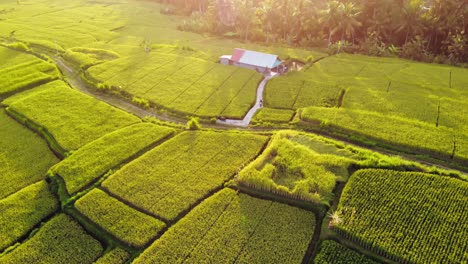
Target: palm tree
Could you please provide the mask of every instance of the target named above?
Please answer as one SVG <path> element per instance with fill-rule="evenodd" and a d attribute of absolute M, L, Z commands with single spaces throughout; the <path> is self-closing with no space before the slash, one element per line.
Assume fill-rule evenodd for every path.
<path fill-rule="evenodd" d="M 358 16 L 360 13 L 358 9 L 355 4 L 350 2 L 344 3 L 334 0 L 328 3 L 326 9 L 321 12 L 322 16 L 320 20 L 329 30 L 329 45 L 331 44 L 332 36 L 337 32 L 341 32 L 341 40 L 345 40 L 345 36 L 351 36 L 354 44 L 354 35 L 356 28 L 360 27 L 362 23 L 358 21 Z"/>
<path fill-rule="evenodd" d="M 356 7 L 354 3 L 348 2 L 346 3 L 341 3 L 339 11 L 340 11 L 340 19 L 338 25 L 338 29 L 341 31 L 342 35 L 341 40 L 345 40 L 344 36 L 350 36 L 352 37 L 352 41 L 354 44 L 354 36 L 356 28 L 360 27 L 363 23 L 359 22 L 357 18 L 360 13 L 359 9 Z"/>
<path fill-rule="evenodd" d="M 422 6 L 422 0 L 412 0 L 408 2 L 403 7 L 399 25 L 398 23 L 397 33 L 401 32 L 405 32 L 405 39 L 404 44 L 406 44 L 410 38 L 414 35 L 422 32 L 422 26 L 420 18 L 421 18 Z"/>
<path fill-rule="evenodd" d="M 328 1 L 327 5 L 326 9 L 325 9 L 320 12 L 321 16 L 319 20 L 319 22 L 328 28 L 329 34 L 328 40 L 328 44 L 330 47 L 332 40 L 332 36 L 336 31 L 339 18 L 339 8 L 342 3 L 336 0 L 333 0 L 329 2 Z"/>

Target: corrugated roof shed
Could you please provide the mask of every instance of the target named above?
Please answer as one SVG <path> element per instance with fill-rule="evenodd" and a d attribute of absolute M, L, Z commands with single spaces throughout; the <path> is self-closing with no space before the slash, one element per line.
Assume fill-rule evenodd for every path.
<path fill-rule="evenodd" d="M 254 51 L 239 49 L 236 48 L 232 56 L 231 60 L 241 63 L 252 65 L 256 66 L 269 68 L 273 68 L 277 66 L 278 56 L 276 55 L 268 54 Z"/>

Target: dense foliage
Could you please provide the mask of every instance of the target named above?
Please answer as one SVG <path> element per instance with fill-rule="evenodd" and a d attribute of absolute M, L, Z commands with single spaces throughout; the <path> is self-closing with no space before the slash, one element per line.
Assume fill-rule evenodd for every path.
<path fill-rule="evenodd" d="M 258 41 L 267 43 L 282 42 L 304 46 L 328 45 L 330 49 L 336 51 L 341 49 L 364 52 L 373 55 L 399 55 L 403 57 L 427 61 L 454 63 L 468 61 L 468 39 L 466 29 L 466 18 L 468 14 L 468 6 L 464 0 L 405 0 L 399 1 L 377 0 L 328 0 L 324 1 L 314 0 L 282 1 L 274 0 L 235 0 L 231 1 L 215 0 L 155 0 L 161 2 L 174 4 L 181 11 L 192 16 L 181 24 L 180 29 L 202 32 L 209 32 L 236 36 L 240 39 Z M 170 13 L 169 8 L 162 12 Z"/>
<path fill-rule="evenodd" d="M 431 262 L 442 263 L 446 262 L 461 263 L 468 261 L 466 238 L 468 234 L 467 208 L 468 182 L 429 174 L 410 172 L 400 172 L 384 170 L 361 170 L 352 175 L 342 194 L 337 210 L 330 221 L 330 225 L 338 234 L 379 254 L 398 262 L 425 263 Z"/>
<path fill-rule="evenodd" d="M 218 188 L 257 155 L 267 141 L 267 137 L 240 133 L 229 133 L 193 131 L 195 132 L 185 132 L 167 141 L 126 165 L 102 183 L 103 188 L 142 209 L 170 221 L 175 220 L 179 214 L 189 209 L 201 199 L 205 197 Z"/>
<path fill-rule="evenodd" d="M 82 227 L 68 216 L 64 214 L 60 214 L 49 221 L 31 238 L 7 254 L 0 256 L 0 263 L 10 264 L 23 263 L 52 263 L 75 264 L 91 263 L 102 254 L 103 249 L 100 243 L 85 232 Z"/>
<path fill-rule="evenodd" d="M 27 118 L 40 126 L 45 128 L 57 141 L 62 147 L 68 150 L 74 150 L 108 133 L 131 124 L 142 122 L 137 117 L 70 88 L 63 81 L 56 81 L 43 85 L 48 88 L 35 90 L 22 96 L 20 95 L 14 101 L 10 103 L 8 108 L 23 115 Z"/>
<path fill-rule="evenodd" d="M 82 189 L 112 169 L 123 163 L 127 162 L 141 151 L 160 141 L 174 133 L 174 129 L 159 126 L 149 123 L 140 123 L 117 130 L 89 143 L 78 150 L 52 168 L 51 172 L 62 177 L 65 181 L 68 192 L 72 194 Z"/>
<path fill-rule="evenodd" d="M 304 255 L 314 231 L 315 218 L 314 213 L 283 204 L 251 197 L 244 194 L 237 194 L 234 190 L 224 189 L 206 200 L 194 209 L 185 217 L 172 227 L 137 258 L 135 263 L 180 263 L 184 262 L 193 263 L 301 263 Z"/>
<path fill-rule="evenodd" d="M 0 111 L 0 183 L 0 200 L 19 190 L 44 178 L 49 167 L 58 162 L 57 157 L 48 149 L 47 145 L 40 137 L 19 124 L 9 117 L 2 108 Z"/>
<path fill-rule="evenodd" d="M 313 264 L 377 264 L 377 262 L 373 261 L 362 255 L 334 241 L 330 240 L 324 240 L 320 245 L 320 249 L 319 253 L 315 256 Z"/>
<path fill-rule="evenodd" d="M 58 202 L 54 195 L 50 191 L 46 182 L 45 181 L 41 181 L 25 188 L 1 200 L 0 201 L 0 210 L 1 214 L 0 223 L 0 252 L 8 246 L 12 245 L 16 241 L 29 232 L 32 228 L 58 209 Z"/>
<path fill-rule="evenodd" d="M 129 245 L 142 248 L 161 232 L 165 225 L 164 223 L 154 218 L 136 210 L 130 207 L 100 190 L 95 188 L 77 201 L 75 204 L 76 208 L 95 223 L 109 232 L 122 241 Z"/>

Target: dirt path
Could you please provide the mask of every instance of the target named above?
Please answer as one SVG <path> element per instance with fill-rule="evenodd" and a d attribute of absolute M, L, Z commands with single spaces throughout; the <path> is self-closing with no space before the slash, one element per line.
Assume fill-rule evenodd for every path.
<path fill-rule="evenodd" d="M 255 114 L 259 109 L 263 108 L 263 93 L 267 82 L 271 79 L 276 76 L 276 74 L 272 74 L 270 75 L 265 75 L 264 79 L 261 81 L 257 89 L 256 101 L 254 105 L 248 112 L 244 117 L 242 120 L 232 119 L 220 120 L 218 119 L 216 123 L 219 124 L 233 126 L 246 127 L 250 124 L 251 120 Z"/>
<path fill-rule="evenodd" d="M 98 92 L 93 88 L 89 88 L 86 82 L 81 79 L 80 73 L 75 70 L 64 62 L 62 58 L 58 57 L 51 57 L 62 72 L 70 86 L 78 90 L 125 111 L 129 112 L 141 118 L 150 117 L 158 118 L 157 119 L 182 125 L 186 124 L 187 120 L 166 114 L 162 114 L 150 109 L 146 110 L 139 107 L 117 97 L 107 94 Z M 234 129 L 246 130 L 265 131 L 271 131 L 280 130 L 277 128 L 268 128 L 256 127 L 252 128 L 248 126 L 255 112 L 264 106 L 260 106 L 260 100 L 263 100 L 263 93 L 266 83 L 275 76 L 266 76 L 258 86 L 256 103 L 250 110 L 243 120 L 218 120 L 216 124 L 203 124 L 203 127 L 210 128 L 227 130 Z M 442 164 L 420 160 L 409 154 L 403 153 L 397 153 L 391 151 L 369 147 L 329 135 L 321 134 L 324 136 L 332 138 L 346 143 L 352 146 L 357 146 L 363 148 L 389 156 L 399 156 L 407 160 L 417 162 L 429 166 L 434 166 L 441 169 L 450 170 L 453 169 Z"/>

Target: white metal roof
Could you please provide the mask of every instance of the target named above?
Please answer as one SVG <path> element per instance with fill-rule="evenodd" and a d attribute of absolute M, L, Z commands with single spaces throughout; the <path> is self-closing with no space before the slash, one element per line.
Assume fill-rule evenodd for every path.
<path fill-rule="evenodd" d="M 240 51 L 241 53 L 243 50 L 243 53 L 238 61 L 238 62 L 242 63 L 261 67 L 274 68 L 276 63 L 278 59 L 278 55 L 269 54 L 253 51 L 236 49 L 235 53 Z M 232 56 L 235 57 L 237 56 Z"/>

